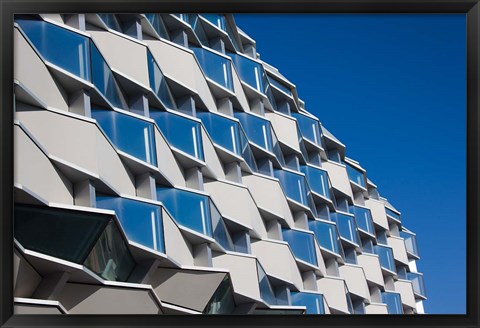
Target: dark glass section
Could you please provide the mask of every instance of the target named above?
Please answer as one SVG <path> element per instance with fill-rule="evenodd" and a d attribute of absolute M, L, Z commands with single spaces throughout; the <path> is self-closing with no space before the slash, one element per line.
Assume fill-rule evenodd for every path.
<path fill-rule="evenodd" d="M 304 314 L 304 311 L 295 309 L 290 310 L 286 309 L 255 309 L 253 313 L 255 315 L 299 315 Z"/>
<path fill-rule="evenodd" d="M 16 204 L 14 212 L 14 238 L 25 248 L 34 251 L 80 264 L 84 262 L 89 253 L 110 219 L 110 217 L 106 215 L 70 210 Z"/>
<path fill-rule="evenodd" d="M 263 301 L 270 305 L 277 305 L 277 300 L 275 296 L 275 294 L 266 274 L 259 262 L 257 260 L 257 271 L 260 291 L 260 295 Z"/>
<path fill-rule="evenodd" d="M 390 209 L 386 207 L 385 206 L 386 214 L 389 216 L 393 218 L 398 221 L 402 221 L 401 220 L 400 214 L 397 213 Z"/>
<path fill-rule="evenodd" d="M 166 28 L 162 18 L 161 18 L 160 14 L 145 14 L 145 15 L 147 19 L 158 34 L 161 37 L 165 39 L 170 40 L 169 34 L 167 29 Z"/>
<path fill-rule="evenodd" d="M 164 76 L 149 50 L 147 50 L 147 55 L 149 75 L 149 80 L 150 86 L 153 91 L 167 108 L 177 109 L 175 102 Z"/>
<path fill-rule="evenodd" d="M 225 31 L 226 27 L 225 16 L 220 14 L 212 14 L 202 13 L 201 16 L 220 29 Z"/>
<path fill-rule="evenodd" d="M 203 313 L 206 314 L 232 314 L 235 309 L 235 303 L 234 301 L 233 290 L 229 276 L 230 275 L 226 275 L 208 303 Z"/>
<path fill-rule="evenodd" d="M 84 263 L 85 266 L 106 280 L 119 281 L 126 281 L 135 266 L 135 262 L 126 245 L 117 227 L 113 221 L 110 221 Z"/>
<path fill-rule="evenodd" d="M 350 181 L 351 181 L 365 188 L 366 188 L 366 183 L 364 173 L 359 170 L 355 168 L 347 163 L 342 163 L 346 165 L 347 173 L 349 177 Z"/>
<path fill-rule="evenodd" d="M 119 32 L 122 32 L 122 29 L 120 24 L 118 20 L 114 14 L 98 14 L 99 16 L 108 27 Z"/>

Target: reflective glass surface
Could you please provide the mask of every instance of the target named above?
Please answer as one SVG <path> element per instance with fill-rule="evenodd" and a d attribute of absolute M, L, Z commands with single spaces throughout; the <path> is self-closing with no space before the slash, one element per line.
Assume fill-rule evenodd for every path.
<path fill-rule="evenodd" d="M 242 150 L 240 136 L 240 128 L 238 123 L 225 117 L 208 112 L 197 112 L 197 118 L 201 119 L 202 122 L 211 138 L 213 139 L 214 143 L 242 157 Z"/>
<path fill-rule="evenodd" d="M 300 168 L 305 175 L 312 191 L 318 194 L 323 196 L 328 199 L 330 199 L 330 193 L 328 179 L 328 174 L 326 171 L 310 166 L 305 165 L 301 165 Z"/>
<path fill-rule="evenodd" d="M 105 61 L 95 45 L 91 42 L 90 44 L 91 52 L 92 78 L 92 82 L 103 95 L 111 102 L 113 106 L 126 109 L 128 107 L 125 102 L 119 86 L 114 78 L 111 70 Z"/>
<path fill-rule="evenodd" d="M 340 236 L 353 243 L 359 245 L 359 240 L 356 229 L 354 218 L 350 216 L 340 213 L 336 212 L 331 214 L 332 221 L 336 222 L 340 235 Z"/>
<path fill-rule="evenodd" d="M 125 198 L 101 195 L 97 195 L 96 201 L 98 208 L 114 210 L 129 240 L 160 252 L 165 253 L 164 237 L 163 224 L 160 206 Z"/>
<path fill-rule="evenodd" d="M 273 142 L 270 123 L 268 120 L 262 118 L 248 113 L 240 112 L 235 112 L 234 115 L 240 122 L 249 140 L 258 146 L 268 151 L 273 152 Z"/>
<path fill-rule="evenodd" d="M 396 272 L 396 269 L 392 249 L 389 247 L 378 245 L 374 245 L 375 253 L 378 255 L 381 267 L 393 272 Z"/>
<path fill-rule="evenodd" d="M 212 224 L 210 214 L 210 203 L 207 196 L 188 191 L 172 188 L 157 187 L 157 200 L 162 202 L 173 217 L 177 223 L 205 235 L 212 237 Z"/>
<path fill-rule="evenodd" d="M 135 117 L 109 110 L 94 109 L 92 108 L 91 112 L 93 119 L 94 117 L 105 132 L 111 141 L 118 149 L 152 165 L 157 166 L 154 134 L 153 125 L 150 123 Z"/>
<path fill-rule="evenodd" d="M 98 214 L 79 211 L 60 209 L 46 207 L 15 204 L 14 213 L 14 237 L 24 248 L 79 264 L 83 263 L 90 252 L 93 246 L 103 231 L 111 218 L 107 215 Z"/>
<path fill-rule="evenodd" d="M 307 198 L 307 187 L 305 181 L 305 176 L 284 170 L 274 170 L 274 176 L 279 179 L 280 183 L 285 191 L 287 197 L 292 199 L 306 206 L 309 206 Z"/>
<path fill-rule="evenodd" d="M 135 262 L 126 245 L 117 227 L 113 221 L 110 221 L 87 258 L 84 264 L 85 266 L 106 280 L 117 281 L 126 281 L 135 266 Z"/>
<path fill-rule="evenodd" d="M 260 265 L 257 260 L 257 271 L 259 284 L 260 292 L 261 299 L 270 305 L 274 305 L 278 304 L 276 299 L 275 294 L 266 274 L 261 265 Z"/>
<path fill-rule="evenodd" d="M 241 80 L 256 90 L 262 93 L 266 92 L 264 84 L 266 76 L 262 65 L 253 60 L 241 55 L 230 53 L 229 54 L 239 75 Z"/>
<path fill-rule="evenodd" d="M 206 76 L 219 84 L 229 90 L 233 92 L 233 82 L 232 77 L 231 64 L 229 60 L 211 51 L 204 48 L 194 47 L 189 48 L 194 52 L 196 57 L 200 64 Z"/>
<path fill-rule="evenodd" d="M 214 25 L 223 30 L 225 30 L 225 16 L 220 14 L 212 14 L 202 13 L 201 16 L 210 22 Z"/>
<path fill-rule="evenodd" d="M 89 39 L 79 34 L 46 22 L 45 21 L 30 19 L 16 19 L 15 21 L 33 44 L 44 59 L 83 79 L 90 81 L 90 58 Z"/>
<path fill-rule="evenodd" d="M 424 282 L 423 275 L 418 273 L 412 272 L 407 272 L 406 277 L 406 278 L 412 282 L 412 285 L 415 293 L 422 296 L 426 297 L 425 287 Z"/>
<path fill-rule="evenodd" d="M 316 144 L 322 147 L 321 140 L 321 133 L 318 121 L 315 120 L 305 115 L 298 113 L 292 112 L 291 115 L 297 120 L 301 133 L 303 137 L 311 142 Z"/>
<path fill-rule="evenodd" d="M 306 314 L 325 314 L 324 304 L 323 299 L 323 295 L 319 294 L 310 293 L 304 292 L 291 292 L 291 300 L 293 306 L 306 306 Z"/>
<path fill-rule="evenodd" d="M 169 36 L 168 32 L 160 15 L 161 14 L 145 14 L 145 15 L 148 20 L 160 37 L 169 40 Z"/>
<path fill-rule="evenodd" d="M 342 250 L 338 234 L 335 225 L 325 222 L 317 220 L 309 220 L 309 230 L 313 231 L 318 242 L 320 246 L 337 254 L 342 256 Z"/>
<path fill-rule="evenodd" d="M 235 309 L 235 303 L 233 294 L 233 290 L 230 279 L 228 275 L 226 275 L 208 303 L 203 313 L 206 314 L 232 314 Z"/>
<path fill-rule="evenodd" d="M 282 232 L 283 240 L 287 242 L 290 246 L 295 257 L 316 266 L 317 264 L 317 259 L 315 250 L 314 239 L 314 235 L 306 232 L 289 229 L 282 228 Z"/>
<path fill-rule="evenodd" d="M 387 215 L 392 217 L 398 221 L 401 221 L 400 215 L 386 207 L 385 206 L 386 213 Z"/>
<path fill-rule="evenodd" d="M 418 249 L 416 241 L 416 237 L 415 235 L 404 231 L 400 231 L 400 237 L 404 238 L 405 245 L 408 252 L 416 256 L 419 256 Z"/>
<path fill-rule="evenodd" d="M 200 160 L 204 160 L 202 139 L 200 127 L 200 123 L 170 112 L 151 111 L 150 116 L 157 124 L 167 140 L 172 146 Z"/>
<path fill-rule="evenodd" d="M 363 173 L 347 163 L 343 163 L 346 165 L 347 173 L 349 177 L 350 181 L 351 181 L 361 186 L 366 188 L 366 183 L 365 178 Z"/>
<path fill-rule="evenodd" d="M 123 32 L 122 31 L 119 21 L 118 23 L 118 20 L 114 14 L 98 14 L 98 15 L 108 27 L 115 30 L 119 32 Z"/>
<path fill-rule="evenodd" d="M 353 213 L 355 216 L 355 221 L 357 225 L 358 228 L 370 234 L 375 235 L 375 232 L 372 219 L 371 212 L 369 209 L 357 206 L 350 206 L 350 213 Z"/>
<path fill-rule="evenodd" d="M 388 292 L 382 292 L 382 302 L 386 304 L 387 306 L 388 314 L 403 314 L 403 307 L 402 307 L 400 294 L 396 293 Z"/>
<path fill-rule="evenodd" d="M 269 80 L 270 84 L 276 87 L 287 94 L 291 96 L 292 96 L 292 92 L 291 89 L 282 83 L 278 81 L 274 78 L 273 77 L 269 77 Z"/>
<path fill-rule="evenodd" d="M 150 51 L 147 50 L 147 58 L 148 62 L 149 78 L 150 86 L 153 91 L 167 108 L 175 109 L 176 107 L 175 102 L 169 88 L 164 76 L 159 68 Z"/>
<path fill-rule="evenodd" d="M 234 251 L 235 247 L 230 235 L 222 218 L 218 210 L 214 204 L 210 201 L 209 205 L 210 209 L 210 214 L 212 222 L 213 236 L 216 241 L 225 249 L 229 251 Z"/>

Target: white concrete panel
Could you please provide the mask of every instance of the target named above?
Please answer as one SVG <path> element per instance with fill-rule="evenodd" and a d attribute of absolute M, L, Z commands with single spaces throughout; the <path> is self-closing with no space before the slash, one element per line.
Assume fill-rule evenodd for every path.
<path fill-rule="evenodd" d="M 239 77 L 234 67 L 234 65 L 232 65 L 232 75 L 234 91 L 237 99 L 241 106 L 244 111 L 249 112 L 250 110 L 248 100 L 245 94 Z"/>
<path fill-rule="evenodd" d="M 205 78 L 193 54 L 185 50 L 175 46 L 173 46 L 166 42 L 158 40 L 145 40 L 153 56 L 163 73 L 197 92 L 202 100 L 210 111 L 216 112 L 217 109 L 215 100 L 209 88 Z"/>
<path fill-rule="evenodd" d="M 298 139 L 298 132 L 295 118 L 288 117 L 277 113 L 271 112 L 266 112 L 264 116 L 270 120 L 277 137 L 280 141 L 286 144 L 292 148 L 300 152 L 300 149 Z"/>
<path fill-rule="evenodd" d="M 69 312 L 71 314 L 158 314 L 160 310 L 159 306 L 154 298 L 151 294 L 151 290 L 120 287 L 100 286 L 94 285 L 71 283 L 67 283 L 60 293 L 58 299 Z"/>
<path fill-rule="evenodd" d="M 180 165 L 176 160 L 172 152 L 163 136 L 160 133 L 156 127 L 155 130 L 155 139 L 157 159 L 157 164 L 161 172 L 162 172 L 177 186 L 185 186 L 185 179 L 182 171 L 181 170 Z"/>
<path fill-rule="evenodd" d="M 395 291 L 400 293 L 401 295 L 402 304 L 412 308 L 416 308 L 416 302 L 412 285 L 412 283 L 408 281 L 403 280 L 399 280 L 394 282 L 395 287 Z"/>
<path fill-rule="evenodd" d="M 213 263 L 214 267 L 228 269 L 230 272 L 233 287 L 235 292 L 255 299 L 260 299 L 260 295 L 257 271 L 256 262 L 255 258 L 238 255 L 228 254 L 223 254 L 213 258 Z"/>
<path fill-rule="evenodd" d="M 224 278 L 226 274 L 222 272 L 215 272 L 158 268 L 152 275 L 150 283 L 161 300 L 163 302 L 169 303 L 201 312 L 204 310 L 210 299 Z"/>
<path fill-rule="evenodd" d="M 190 244 L 184 237 L 172 219 L 165 210 L 162 210 L 162 214 L 164 233 L 166 254 L 175 261 L 184 265 L 194 265 L 194 260 L 191 249 Z"/>
<path fill-rule="evenodd" d="M 18 125 L 15 125 L 14 130 L 14 182 L 22 187 L 27 189 L 46 201 L 65 204 L 73 205 L 73 193 L 72 185 L 52 164 L 46 156 Z"/>
<path fill-rule="evenodd" d="M 43 18 L 42 19 L 49 21 L 48 20 L 56 22 L 56 23 L 64 25 L 63 19 L 62 18 L 60 14 L 41 14 L 39 15 Z"/>
<path fill-rule="evenodd" d="M 387 230 L 389 230 L 389 227 L 383 202 L 371 198 L 365 200 L 365 206 L 369 208 L 370 208 L 372 216 L 373 222 L 377 224 Z"/>
<path fill-rule="evenodd" d="M 279 182 L 275 180 L 252 174 L 252 175 L 243 176 L 243 183 L 247 185 L 256 203 L 258 208 L 265 210 L 279 217 L 283 217 L 291 228 L 294 226 L 294 221 L 285 195 Z"/>
<path fill-rule="evenodd" d="M 370 302 L 370 294 L 365 275 L 364 271 L 362 267 L 348 264 L 339 267 L 339 272 L 340 276 L 344 279 L 348 289 L 350 293 L 354 294 L 361 297 L 366 301 Z"/>
<path fill-rule="evenodd" d="M 34 292 L 38 286 L 42 278 L 28 262 L 14 249 L 13 263 L 13 267 L 14 291 L 14 297 L 19 297 L 26 298 L 31 297 Z"/>
<path fill-rule="evenodd" d="M 149 87 L 148 65 L 146 48 L 145 46 L 118 35 L 102 30 L 89 30 L 90 33 L 95 44 L 111 68 L 116 70 L 135 81 L 145 86 Z"/>
<path fill-rule="evenodd" d="M 394 236 L 390 236 L 392 237 L 387 237 L 387 239 L 388 245 L 392 247 L 394 259 L 406 265 L 410 264 L 409 263 L 408 256 L 406 250 L 405 244 L 403 238 L 396 237 Z"/>
<path fill-rule="evenodd" d="M 223 167 L 213 145 L 212 141 L 209 138 L 203 126 L 201 127 L 202 141 L 205 161 L 207 165 L 207 167 L 211 170 L 216 174 L 218 179 L 225 179 L 225 175 Z"/>
<path fill-rule="evenodd" d="M 15 55 L 14 66 L 14 78 L 20 82 L 39 99 L 50 106 L 63 110 L 68 111 L 68 98 L 65 92 L 62 92 L 59 85 L 58 86 L 43 62 L 30 45 L 16 28 L 14 30 L 14 51 Z"/>
<path fill-rule="evenodd" d="M 294 257 L 287 244 L 268 240 L 257 240 L 251 244 L 252 254 L 256 256 L 264 269 L 267 273 L 293 283 L 299 290 L 303 289 L 303 281 L 295 261 Z M 275 253 L 275 257 L 271 255 Z"/>
<path fill-rule="evenodd" d="M 331 161 L 322 162 L 322 168 L 328 171 L 329 177 L 333 187 L 337 189 L 345 194 L 349 196 L 353 199 L 353 196 L 348 175 L 345 166 L 335 162 Z"/>
<path fill-rule="evenodd" d="M 386 305 L 385 304 L 377 303 L 372 303 L 374 304 L 369 304 L 365 306 L 365 313 L 368 314 L 388 314 L 388 310 Z"/>
<path fill-rule="evenodd" d="M 345 313 L 349 313 L 348 308 L 346 296 L 345 284 L 344 280 L 340 278 L 330 277 L 324 277 L 317 280 L 318 291 L 323 294 L 330 308 Z"/>
<path fill-rule="evenodd" d="M 382 275 L 381 267 L 379 261 L 378 256 L 372 254 L 365 253 L 357 255 L 358 264 L 363 267 L 365 276 L 367 280 L 377 285 L 384 286 L 383 273 Z"/>
<path fill-rule="evenodd" d="M 263 238 L 267 238 L 267 232 L 255 203 L 247 188 L 236 184 L 225 182 L 227 181 L 212 181 L 204 184 L 205 191 L 209 193 L 217 206 L 221 214 L 252 228 L 257 234 Z"/>
<path fill-rule="evenodd" d="M 317 262 L 319 269 L 322 274 L 322 275 L 326 275 L 326 266 L 325 261 L 323 257 L 319 246 L 315 238 L 314 240 L 315 250 L 317 258 Z"/>

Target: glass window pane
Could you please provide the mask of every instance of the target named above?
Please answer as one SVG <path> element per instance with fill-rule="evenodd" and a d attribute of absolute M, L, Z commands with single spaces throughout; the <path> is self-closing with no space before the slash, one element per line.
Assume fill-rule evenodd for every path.
<path fill-rule="evenodd" d="M 218 14 L 212 14 L 202 13 L 201 16 L 203 17 L 214 25 L 223 30 L 225 30 L 225 19 L 224 15 Z"/>
<path fill-rule="evenodd" d="M 408 272 L 406 276 L 408 280 L 412 282 L 413 289 L 416 294 L 426 297 L 425 287 L 424 282 L 423 275 L 413 272 Z"/>
<path fill-rule="evenodd" d="M 137 118 L 110 110 L 92 109 L 92 117 L 96 119 L 111 141 L 118 149 L 150 164 L 157 166 L 154 134 L 153 125 L 150 123 Z"/>
<path fill-rule="evenodd" d="M 112 104 L 112 105 L 119 108 L 128 109 L 128 108 L 121 92 L 119 86 L 114 78 L 111 70 L 94 44 L 90 42 L 91 53 L 92 75 L 92 81 L 102 95 L 103 94 Z"/>
<path fill-rule="evenodd" d="M 213 235 L 214 239 L 225 249 L 229 251 L 234 251 L 235 249 L 233 242 L 224 222 L 218 210 L 210 200 L 210 211 L 212 223 Z"/>
<path fill-rule="evenodd" d="M 240 122 L 249 140 L 258 146 L 268 151 L 273 152 L 273 142 L 272 138 L 270 122 L 267 120 L 251 114 L 242 112 L 235 112 L 234 115 Z"/>
<path fill-rule="evenodd" d="M 172 146 L 200 160 L 204 160 L 203 146 L 201 132 L 199 123 L 182 116 L 169 112 L 151 111 L 150 116 L 157 124 L 167 140 Z"/>
<path fill-rule="evenodd" d="M 372 219 L 371 212 L 369 209 L 357 206 L 350 206 L 350 212 L 355 214 L 355 221 L 359 229 L 363 230 L 363 231 L 373 235 L 375 235 L 375 232 Z"/>
<path fill-rule="evenodd" d="M 203 313 L 206 314 L 232 314 L 235 309 L 235 303 L 233 294 L 233 290 L 230 279 L 228 275 L 226 275 L 207 305 Z"/>
<path fill-rule="evenodd" d="M 145 14 L 146 17 L 155 30 L 159 35 L 161 37 L 168 40 L 170 39 L 169 36 L 168 31 L 165 26 L 160 14 Z"/>
<path fill-rule="evenodd" d="M 117 227 L 113 221 L 110 221 L 87 258 L 84 264 L 85 266 L 105 279 L 113 281 L 126 281 L 135 266 L 135 262 L 126 245 Z"/>
<path fill-rule="evenodd" d="M 14 237 L 24 248 L 80 264 L 82 264 L 90 252 L 94 244 L 110 220 L 110 216 L 99 214 L 77 211 L 35 206 L 22 205 L 16 204 L 14 211 Z"/>
<path fill-rule="evenodd" d="M 62 68 L 83 79 L 90 81 L 89 39 L 81 35 L 52 24 L 43 21 L 31 19 L 22 19 L 15 20 L 44 59 Z"/>
<path fill-rule="evenodd" d="M 257 271 L 260 291 L 260 295 L 263 301 L 270 305 L 275 305 L 277 304 L 277 300 L 276 298 L 272 287 L 265 272 L 260 264 L 257 261 Z"/>
<path fill-rule="evenodd" d="M 343 214 L 336 212 L 331 214 L 332 221 L 336 222 L 340 235 L 340 236 L 353 243 L 359 246 L 359 239 L 357 235 L 356 226 L 353 217 Z"/>
<path fill-rule="evenodd" d="M 309 220 L 309 229 L 315 233 L 315 237 L 320 245 L 324 248 L 331 251 L 336 254 L 341 255 L 342 250 L 337 231 L 335 225 L 320 221 L 316 220 Z"/>
<path fill-rule="evenodd" d="M 304 176 L 287 171 L 283 170 L 274 170 L 274 177 L 278 178 L 285 192 L 287 197 L 292 199 L 308 207 L 307 193 L 307 189 Z"/>
<path fill-rule="evenodd" d="M 135 200 L 110 196 L 97 195 L 96 201 L 99 208 L 114 210 L 129 240 L 160 252 L 165 253 L 163 224 L 160 206 L 155 205 Z"/>
<path fill-rule="evenodd" d="M 150 86 L 153 91 L 167 108 L 175 109 L 176 108 L 175 102 L 168 86 L 165 78 L 153 57 L 150 51 L 147 50 L 147 55 L 149 74 L 149 78 Z"/>
<path fill-rule="evenodd" d="M 375 245 L 374 248 L 377 255 L 378 255 L 381 267 L 388 270 L 392 272 L 396 272 L 395 264 L 392 249 L 389 247 L 377 245 Z"/>
<path fill-rule="evenodd" d="M 388 313 L 391 314 L 403 314 L 403 308 L 401 302 L 400 294 L 388 292 L 383 292 L 382 295 L 382 302 L 386 304 L 387 305 Z"/>
<path fill-rule="evenodd" d="M 363 173 L 347 163 L 343 163 L 346 165 L 347 173 L 349 177 L 350 181 L 351 181 L 365 188 L 366 188 L 366 186 L 365 177 Z"/>
<path fill-rule="evenodd" d="M 322 147 L 321 138 L 322 135 L 319 126 L 319 122 L 305 115 L 298 113 L 292 112 L 291 114 L 297 121 L 300 128 L 301 133 L 303 137 L 311 142 L 316 144 Z"/>
<path fill-rule="evenodd" d="M 310 233 L 288 229 L 283 228 L 282 231 L 283 240 L 287 242 L 290 246 L 295 257 L 306 262 L 316 266 L 317 264 L 317 260 L 314 242 L 314 236 Z"/>
<path fill-rule="evenodd" d="M 171 188 L 157 187 L 157 200 L 162 202 L 178 224 L 208 236 L 212 237 L 212 227 L 210 213 L 210 203 L 207 196 L 198 194 L 192 192 Z"/>
<path fill-rule="evenodd" d="M 231 64 L 229 60 L 223 57 L 204 48 L 195 47 L 191 47 L 204 72 L 206 76 L 219 84 L 229 90 L 233 91 L 233 82 L 232 77 Z"/>
<path fill-rule="evenodd" d="M 389 216 L 397 220 L 397 221 L 401 221 L 400 214 L 397 213 L 393 211 L 386 207 L 385 206 L 386 214 Z"/>
<path fill-rule="evenodd" d="M 197 112 L 197 118 L 201 119 L 201 120 L 207 131 L 214 143 L 238 155 L 242 156 L 242 151 L 240 141 L 240 131 L 238 123 L 225 117 L 208 112 Z"/>
<path fill-rule="evenodd" d="M 122 31 L 120 24 L 118 20 L 114 14 L 98 14 L 99 16 L 108 27 L 119 32 L 123 32 Z"/>
<path fill-rule="evenodd" d="M 292 96 L 292 92 L 291 89 L 282 83 L 278 81 L 274 78 L 270 76 L 269 79 L 270 84 L 276 87 L 287 94 L 291 96 Z"/>
<path fill-rule="evenodd" d="M 318 194 L 323 196 L 328 199 L 330 199 L 330 194 L 328 173 L 325 171 L 311 166 L 301 165 L 300 169 L 305 175 L 311 189 Z"/>
<path fill-rule="evenodd" d="M 400 231 L 400 237 L 404 238 L 406 249 L 408 252 L 416 256 L 419 256 L 418 249 L 416 241 L 416 237 L 415 235 L 404 231 Z"/>
<path fill-rule="evenodd" d="M 325 314 L 324 304 L 323 299 L 323 295 L 311 293 L 303 292 L 291 292 L 291 300 L 293 306 L 306 306 L 306 314 Z"/>
<path fill-rule="evenodd" d="M 265 81 L 264 76 L 266 76 L 265 72 L 262 65 L 253 60 L 241 55 L 230 53 L 229 54 L 239 75 L 241 80 L 259 92 L 264 93 L 265 89 L 264 82 Z"/>

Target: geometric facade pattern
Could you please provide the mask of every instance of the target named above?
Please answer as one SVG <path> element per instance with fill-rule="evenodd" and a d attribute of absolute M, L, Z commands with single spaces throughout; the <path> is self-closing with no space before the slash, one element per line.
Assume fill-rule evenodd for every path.
<path fill-rule="evenodd" d="M 15 313 L 116 314 L 421 314 L 426 297 L 422 274 L 417 272 L 415 262 L 419 259 L 415 234 L 402 225 L 401 214 L 379 192 L 358 162 L 346 156 L 346 147 L 307 111 L 294 86 L 277 69 L 262 61 L 257 53 L 255 41 L 236 26 L 232 15 L 208 14 L 45 14 L 15 16 L 14 47 L 15 124 L 14 129 L 15 230 L 14 279 Z"/>

